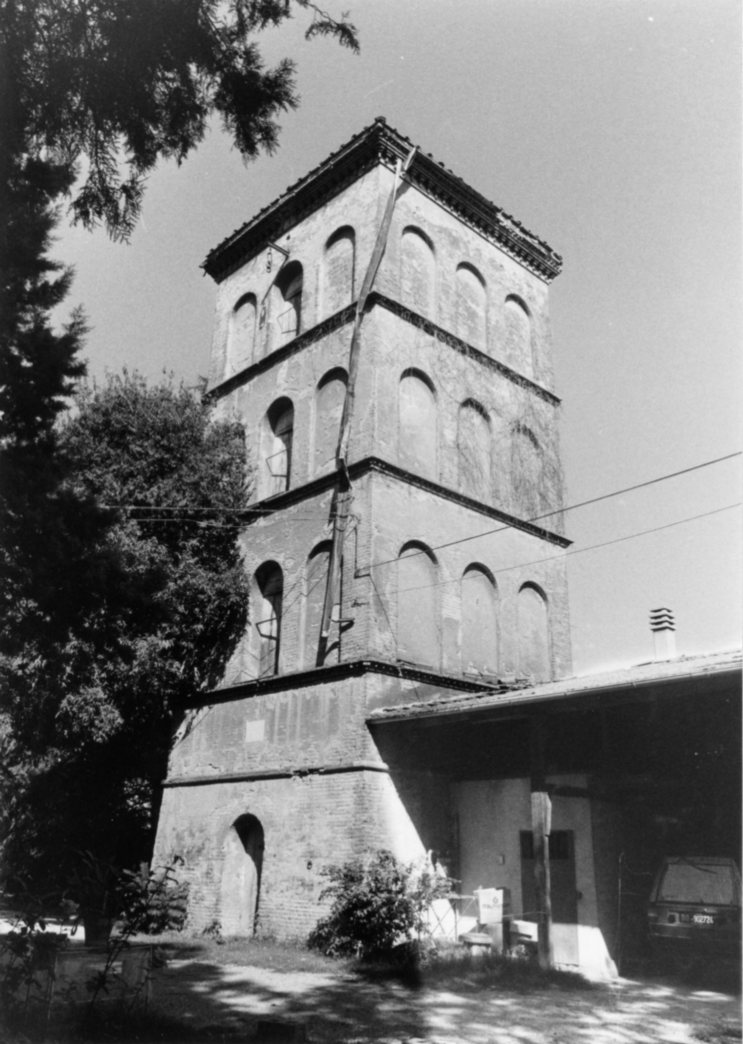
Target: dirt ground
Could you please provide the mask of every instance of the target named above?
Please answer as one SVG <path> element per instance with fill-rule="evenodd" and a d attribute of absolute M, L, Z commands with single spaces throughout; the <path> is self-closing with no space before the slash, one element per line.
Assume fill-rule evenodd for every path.
<path fill-rule="evenodd" d="M 206 1041 L 232 1040 L 259 1041 L 302 1040 L 340 1044 L 556 1044 L 725 1044 L 742 1040 L 740 999 L 735 984 L 703 981 L 691 985 L 646 976 L 593 986 L 483 982 L 453 978 L 445 984 L 423 980 L 416 984 L 368 979 L 345 968 L 334 971 L 284 971 L 190 959 L 175 959 L 156 972 L 150 1011 L 176 1017 Z"/>

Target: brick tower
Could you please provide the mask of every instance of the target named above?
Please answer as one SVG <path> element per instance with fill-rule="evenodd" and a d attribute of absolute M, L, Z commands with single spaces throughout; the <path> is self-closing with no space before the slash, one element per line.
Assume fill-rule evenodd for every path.
<path fill-rule="evenodd" d="M 316 922 L 322 866 L 383 845 L 406 858 L 432 848 L 456 865 L 457 855 L 448 807 L 452 768 L 379 749 L 367 720 L 372 711 L 455 694 L 489 693 L 570 673 L 570 649 L 562 522 L 562 486 L 547 304 L 548 283 L 559 273 L 560 258 L 544 243 L 379 118 L 212 251 L 203 266 L 217 284 L 216 320 L 208 393 L 219 416 L 243 422 L 254 469 L 254 508 L 242 536 L 245 566 L 251 578 L 250 623 L 217 691 L 185 721 L 174 747 L 161 810 L 156 857 L 181 854 L 191 886 L 189 920 L 195 931 L 217 922 L 224 933 L 302 935 Z"/>

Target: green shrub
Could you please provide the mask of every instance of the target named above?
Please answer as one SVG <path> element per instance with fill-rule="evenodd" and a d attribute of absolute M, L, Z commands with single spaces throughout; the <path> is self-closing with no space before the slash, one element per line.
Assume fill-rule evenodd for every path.
<path fill-rule="evenodd" d="M 152 870 L 144 862 L 137 871 L 121 871 L 120 884 L 123 897 L 123 913 L 119 927 L 130 935 L 139 932 L 146 934 L 160 934 L 169 930 L 180 931 L 184 926 L 187 915 L 189 885 L 185 882 L 179 882 L 175 874 L 175 868 L 183 861 L 177 855 L 170 864 Z"/>
<path fill-rule="evenodd" d="M 425 929 L 425 910 L 433 899 L 447 894 L 451 889 L 451 880 L 427 867 L 421 868 L 400 863 L 388 850 L 379 850 L 366 862 L 357 858 L 340 865 L 331 865 L 321 872 L 331 881 L 320 894 L 320 902 L 330 897 L 333 901 L 328 915 L 320 920 L 310 935 L 308 945 L 330 956 L 357 956 L 367 958 L 389 955 L 398 944 L 413 940 L 418 944 Z"/>

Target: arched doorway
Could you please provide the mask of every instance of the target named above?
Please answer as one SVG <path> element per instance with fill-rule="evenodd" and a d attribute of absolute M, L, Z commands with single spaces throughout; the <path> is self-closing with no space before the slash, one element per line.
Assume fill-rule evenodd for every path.
<path fill-rule="evenodd" d="M 223 933 L 227 935 L 250 936 L 254 935 L 259 909 L 260 886 L 264 846 L 264 832 L 261 823 L 254 815 L 245 814 L 238 817 L 230 828 L 225 843 L 222 879 L 221 924 Z"/>

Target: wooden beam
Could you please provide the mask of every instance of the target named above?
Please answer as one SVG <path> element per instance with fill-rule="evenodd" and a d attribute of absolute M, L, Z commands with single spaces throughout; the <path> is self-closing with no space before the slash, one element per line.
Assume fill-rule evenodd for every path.
<path fill-rule="evenodd" d="M 372 289 L 385 250 L 395 204 L 403 187 L 401 180 L 407 171 L 417 151 L 417 146 L 413 146 L 404 163 L 398 158 L 393 182 L 372 253 L 357 300 L 349 354 L 347 387 L 342 411 L 336 455 L 336 467 L 338 482 L 333 496 L 331 517 L 333 526 L 316 666 L 322 666 L 328 642 L 334 604 L 341 602 L 340 589 L 342 547 L 352 499 L 347 462 L 349 440 L 355 400 L 355 392 L 360 350 L 360 332 L 367 299 Z"/>

